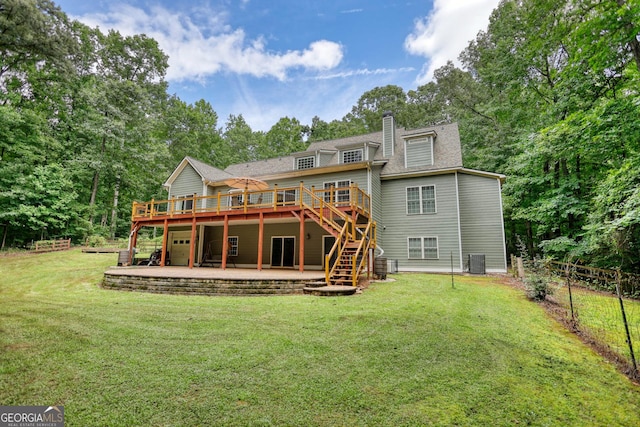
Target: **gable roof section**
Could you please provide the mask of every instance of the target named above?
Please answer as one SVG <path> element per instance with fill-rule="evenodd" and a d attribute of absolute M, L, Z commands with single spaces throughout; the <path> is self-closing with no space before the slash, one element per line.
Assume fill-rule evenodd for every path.
<path fill-rule="evenodd" d="M 390 176 L 394 176 L 407 173 L 423 171 L 432 171 L 463 167 L 461 147 L 458 127 L 456 123 L 452 123 L 417 129 L 396 129 L 396 135 L 394 155 L 388 159 L 388 163 L 384 166 L 381 172 L 381 177 Z M 413 167 L 409 168 L 405 167 L 405 141 L 417 137 L 425 135 L 435 135 L 433 150 L 433 157 L 434 161 L 433 165 Z M 380 149 L 376 154 L 376 159 L 382 158 L 382 153 Z"/>
<path fill-rule="evenodd" d="M 233 177 L 229 173 L 188 156 L 186 156 L 180 163 L 166 181 L 163 185 L 165 188 L 169 188 L 173 182 L 177 178 L 187 165 L 189 165 L 202 177 L 203 181 L 218 181 Z"/>

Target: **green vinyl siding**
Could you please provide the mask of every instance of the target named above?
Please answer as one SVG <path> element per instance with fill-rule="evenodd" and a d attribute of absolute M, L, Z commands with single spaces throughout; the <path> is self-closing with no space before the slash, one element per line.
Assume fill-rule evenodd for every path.
<path fill-rule="evenodd" d="M 202 178 L 188 163 L 171 185 L 169 193 L 169 198 L 181 197 L 183 196 L 196 194 L 197 195 L 202 195 L 203 187 Z"/>
<path fill-rule="evenodd" d="M 333 152 L 329 153 L 320 153 L 318 157 L 319 161 L 317 166 L 325 166 L 330 164 L 334 154 Z"/>
<path fill-rule="evenodd" d="M 326 182 L 350 181 L 352 184 L 356 184 L 363 191 L 368 192 L 367 171 L 366 169 L 360 169 L 353 171 L 307 176 L 302 180 L 305 187 L 310 189 L 312 186 L 317 190 L 323 189 Z M 271 189 L 275 183 L 281 188 L 288 187 L 299 187 L 301 179 L 293 177 L 294 178 L 283 179 L 276 182 L 269 182 Z"/>
<path fill-rule="evenodd" d="M 506 272 L 506 260 L 503 222 L 501 208 L 501 195 L 500 184 L 497 179 L 461 173 L 458 176 L 463 257 L 465 264 L 469 254 L 485 254 L 486 272 Z"/>
<path fill-rule="evenodd" d="M 405 155 L 406 157 L 405 161 L 406 167 L 429 166 L 433 165 L 433 137 L 427 137 L 411 140 L 407 140 L 405 143 Z"/>
<path fill-rule="evenodd" d="M 389 180 L 382 181 L 382 218 L 378 226 L 379 240 L 384 251 L 384 256 L 389 259 L 397 259 L 400 271 L 450 271 L 452 255 L 456 271 L 460 271 L 460 241 L 458 233 L 457 197 L 455 173 L 435 176 Z M 428 214 L 407 214 L 407 188 L 435 186 L 437 212 Z M 425 253 L 418 259 L 409 256 L 410 251 L 414 254 L 418 253 L 418 241 L 421 245 L 419 250 Z M 432 246 L 437 243 L 437 248 Z"/>

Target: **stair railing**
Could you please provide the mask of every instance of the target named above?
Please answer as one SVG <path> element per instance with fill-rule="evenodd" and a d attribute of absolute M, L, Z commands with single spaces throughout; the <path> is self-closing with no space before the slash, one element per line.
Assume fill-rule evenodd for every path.
<path fill-rule="evenodd" d="M 300 205 L 314 214 L 318 217 L 321 225 L 325 223 L 327 224 L 337 232 L 341 233 L 348 223 L 352 221 L 350 216 L 347 215 L 336 207 L 331 203 L 325 202 L 324 198 L 318 196 L 312 191 L 301 185 L 300 190 L 306 197 L 300 197 Z M 334 219 L 335 216 L 344 221 L 344 224 L 341 224 Z M 310 204 L 305 201 L 308 197 Z M 327 210 L 331 215 L 326 215 Z"/>
<path fill-rule="evenodd" d="M 352 282 L 353 286 L 357 286 L 358 278 L 367 267 L 368 253 L 373 244 L 375 246 L 375 222 L 369 222 L 363 231 L 356 227 L 356 231 L 361 234 L 360 244 L 359 245 L 356 252 L 352 256 L 352 263 L 353 267 L 352 272 Z M 357 261 L 358 256 L 361 256 L 359 264 Z"/>

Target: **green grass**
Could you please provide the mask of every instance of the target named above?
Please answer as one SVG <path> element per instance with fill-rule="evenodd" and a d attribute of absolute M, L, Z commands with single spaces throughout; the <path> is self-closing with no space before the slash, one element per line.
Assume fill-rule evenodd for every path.
<path fill-rule="evenodd" d="M 572 286 L 572 295 L 574 310 L 574 316 L 577 321 L 577 327 L 589 334 L 591 338 L 603 345 L 607 346 L 631 363 L 630 353 L 620 305 L 618 298 L 613 294 L 595 291 L 577 286 Z M 624 299 L 625 313 L 636 358 L 640 359 L 640 300 Z M 570 310 L 569 295 L 567 286 L 561 286 L 553 297 L 567 307 L 567 317 L 571 317 Z"/>
<path fill-rule="evenodd" d="M 0 405 L 64 405 L 67 426 L 151 425 L 155 426 L 228 425 L 246 426 L 423 425 L 505 426 L 520 425 L 553 426 L 640 426 L 640 389 L 548 317 L 539 306 L 527 300 L 520 291 L 481 277 L 457 277 L 454 290 L 449 276 L 406 274 L 393 276 L 397 282 L 374 284 L 360 296 L 329 298 L 305 296 L 261 297 L 190 297 L 107 291 L 96 287 L 106 266 L 115 264 L 118 254 L 86 254 L 72 252 L 0 258 Z"/>

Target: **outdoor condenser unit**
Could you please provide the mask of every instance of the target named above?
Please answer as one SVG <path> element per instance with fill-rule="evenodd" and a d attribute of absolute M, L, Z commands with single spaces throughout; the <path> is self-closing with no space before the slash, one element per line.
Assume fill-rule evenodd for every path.
<path fill-rule="evenodd" d="M 469 269 L 469 273 L 474 274 L 486 274 L 485 259 L 485 254 L 469 254 L 469 259 L 468 263 Z"/>

